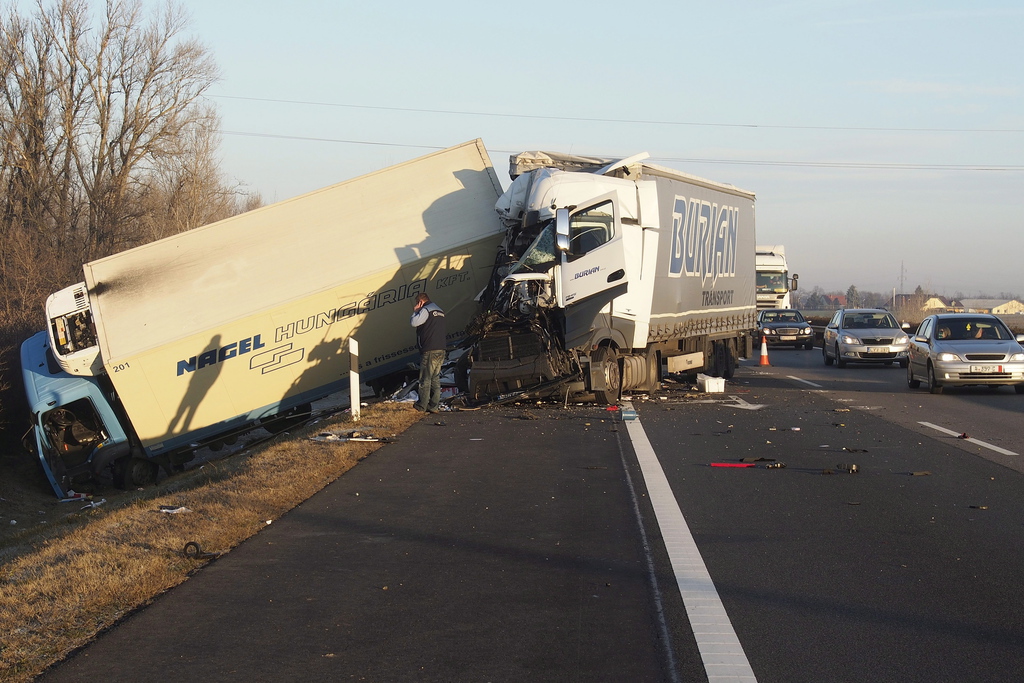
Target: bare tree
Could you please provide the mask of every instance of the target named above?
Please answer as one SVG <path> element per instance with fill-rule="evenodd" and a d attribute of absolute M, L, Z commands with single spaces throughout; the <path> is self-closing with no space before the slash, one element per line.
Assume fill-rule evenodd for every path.
<path fill-rule="evenodd" d="M 40 329 L 43 297 L 81 277 L 81 263 L 172 233 L 192 228 L 250 207 L 258 198 L 248 197 L 223 181 L 217 164 L 218 118 L 202 95 L 217 79 L 217 68 L 207 48 L 186 33 L 187 17 L 172 1 L 148 15 L 139 0 L 106 0 L 100 17 L 92 17 L 88 0 L 38 0 L 31 16 L 21 15 L 12 5 L 0 19 L 0 248 L 0 345 L 17 342 L 33 329 Z"/>

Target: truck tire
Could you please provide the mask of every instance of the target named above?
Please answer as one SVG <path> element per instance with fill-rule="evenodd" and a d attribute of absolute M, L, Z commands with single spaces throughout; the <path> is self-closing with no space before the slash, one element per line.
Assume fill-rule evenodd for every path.
<path fill-rule="evenodd" d="M 594 391 L 595 397 L 598 403 L 609 405 L 617 403 L 620 391 L 621 381 L 617 355 L 615 349 L 607 346 L 603 346 L 597 349 L 593 354 L 591 361 L 597 368 L 604 378 L 605 389 Z"/>
<path fill-rule="evenodd" d="M 113 463 L 112 468 L 113 483 L 119 488 L 125 490 L 152 485 L 156 483 L 159 472 L 159 465 L 153 461 L 128 456 L 120 458 Z"/>
<path fill-rule="evenodd" d="M 720 346 L 724 351 L 724 360 L 722 377 L 726 379 L 731 379 L 734 377 L 737 364 L 736 357 L 733 346 L 733 342 L 730 340 L 720 342 Z"/>
<path fill-rule="evenodd" d="M 661 371 L 661 360 L 657 351 L 649 350 L 646 355 L 647 379 L 647 390 L 648 394 L 653 395 L 660 389 Z"/>

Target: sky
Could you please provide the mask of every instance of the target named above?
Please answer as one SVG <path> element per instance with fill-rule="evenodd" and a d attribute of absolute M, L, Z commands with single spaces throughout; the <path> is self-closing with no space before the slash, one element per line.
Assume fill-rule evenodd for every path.
<path fill-rule="evenodd" d="M 912 292 L 916 287 L 945 296 L 1024 295 L 1024 40 L 1024 4 L 1019 0 L 925 1 L 809 0 L 714 3 L 683 0 L 485 3 L 478 0 L 382 3 L 299 0 L 178 0 L 191 16 L 189 33 L 207 45 L 222 75 L 206 95 L 222 116 L 222 170 L 232 179 L 270 204 L 479 137 L 506 187 L 509 154 L 532 149 L 619 158 L 648 151 L 652 162 L 755 192 L 758 244 L 783 244 L 802 290 Z"/>

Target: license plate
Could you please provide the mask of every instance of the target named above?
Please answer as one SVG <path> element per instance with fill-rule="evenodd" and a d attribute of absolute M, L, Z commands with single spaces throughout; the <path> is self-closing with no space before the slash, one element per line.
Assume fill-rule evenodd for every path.
<path fill-rule="evenodd" d="M 971 365 L 970 368 L 970 372 L 979 374 L 992 373 L 996 373 L 1000 372 L 1000 366 L 996 365 Z"/>
<path fill-rule="evenodd" d="M 797 337 L 790 335 L 786 336 L 781 336 L 780 339 L 782 341 L 795 341 Z"/>
<path fill-rule="evenodd" d="M 868 347 L 867 353 L 889 353 L 889 347 Z"/>

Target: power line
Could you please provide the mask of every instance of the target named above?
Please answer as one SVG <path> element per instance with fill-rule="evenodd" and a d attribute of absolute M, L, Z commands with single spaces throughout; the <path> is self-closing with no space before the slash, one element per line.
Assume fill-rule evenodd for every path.
<path fill-rule="evenodd" d="M 881 132 L 961 133 L 1024 133 L 1024 129 L 948 128 L 914 127 L 823 126 L 707 122 L 579 117 L 458 110 L 393 107 L 354 104 L 224 95 L 207 95 L 212 98 L 299 105 L 401 112 L 527 119 L 579 122 L 705 127 L 760 129 Z"/>
<path fill-rule="evenodd" d="M 666 157 L 652 157 L 653 161 L 664 163 L 694 163 L 728 165 L 738 165 L 849 169 L 959 171 L 1024 172 L 1024 165 L 956 164 L 923 164 L 903 163 L 784 161 L 729 159 L 717 159 Z M 433 150 L 441 150 L 447 147 L 440 145 L 425 145 L 300 136 L 236 131 L 221 131 L 222 135 L 315 142 Z M 494 149 L 490 151 L 512 154 L 523 150 L 501 150 Z"/>

